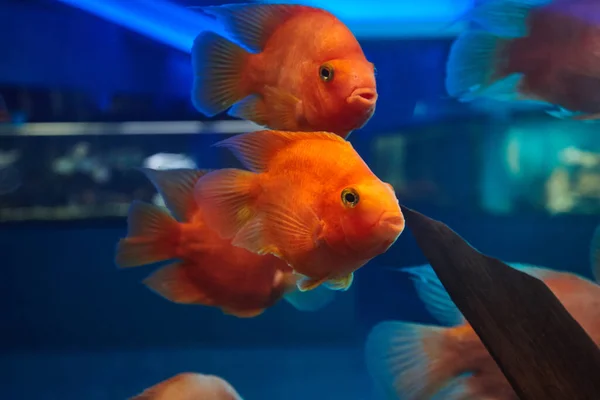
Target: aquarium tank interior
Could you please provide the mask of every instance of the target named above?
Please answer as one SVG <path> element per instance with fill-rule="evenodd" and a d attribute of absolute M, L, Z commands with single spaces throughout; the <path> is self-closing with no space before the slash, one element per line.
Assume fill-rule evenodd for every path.
<path fill-rule="evenodd" d="M 117 244 L 137 227 L 126 222 L 132 204 L 149 204 L 162 211 L 171 204 L 142 170 L 215 170 L 247 167 L 233 152 L 214 143 L 264 129 L 259 123 L 220 111 L 209 117 L 195 106 L 196 81 L 203 79 L 192 62 L 194 40 L 204 31 L 230 35 L 222 20 L 203 13 L 203 7 L 243 1 L 171 0 L 5 0 L 0 2 L 0 234 L 2 291 L 0 398 L 8 400 L 107 400 L 132 398 L 152 386 L 182 373 L 214 375 L 226 380 L 244 400 L 291 400 L 318 399 L 369 400 L 401 398 L 379 392 L 365 361 L 365 341 L 372 327 L 384 320 L 437 324 L 403 268 L 428 263 L 406 228 L 388 249 L 368 258 L 345 290 L 317 288 L 331 296 L 325 305 L 303 310 L 281 296 L 261 313 L 240 318 L 216 304 L 172 302 L 143 283 L 159 264 L 119 269 L 115 260 Z M 376 67 L 377 105 L 371 118 L 346 138 L 376 178 L 391 185 L 400 203 L 448 225 L 479 250 L 498 259 L 575 273 L 592 280 L 589 243 L 600 220 L 600 139 L 597 123 L 552 116 L 537 104 L 489 98 L 461 101 L 448 95 L 446 80 L 452 43 L 470 26 L 463 16 L 477 4 L 470 0 L 377 1 L 351 0 L 296 1 L 331 12 L 354 34 L 367 60 Z M 215 252 L 211 263 L 197 262 L 193 268 L 228 271 Z M 285 72 L 281 56 L 264 61 L 262 70 Z M 230 292 L 247 283 L 254 277 L 239 274 L 225 285 Z M 149 254 L 177 235 L 169 233 L 144 247 Z M 318 96 L 302 100 L 303 107 L 319 109 Z M 288 189 L 280 191 L 271 205 L 285 204 Z M 279 35 L 281 55 L 294 37 Z M 293 80 L 304 92 L 314 92 L 318 86 Z M 298 51 L 294 57 L 309 57 L 312 42 Z M 234 399 L 200 394 L 185 399 Z M 295 265 L 279 253 L 276 259 L 295 270 Z M 182 287 L 171 287 L 171 294 L 184 296 Z M 337 157 L 323 150 L 317 158 Z M 305 187 L 291 184 L 289 194 Z M 215 72 L 210 85 L 222 78 Z M 332 181 L 340 170 L 329 170 Z M 280 239 L 281 246 L 297 243 Z"/>

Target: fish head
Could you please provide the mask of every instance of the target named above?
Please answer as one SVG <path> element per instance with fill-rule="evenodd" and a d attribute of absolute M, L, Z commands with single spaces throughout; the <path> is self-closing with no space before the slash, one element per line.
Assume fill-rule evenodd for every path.
<path fill-rule="evenodd" d="M 340 224 L 346 244 L 355 252 L 359 253 L 367 258 L 371 258 L 386 251 L 396 240 L 403 231 L 405 226 L 405 221 L 393 188 L 388 184 L 375 178 L 368 181 L 344 187 L 339 194 L 339 206 L 341 210 Z"/>
<path fill-rule="evenodd" d="M 321 119 L 335 120 L 339 123 L 352 124 L 351 128 L 356 129 L 364 125 L 374 113 L 378 95 L 373 64 L 364 59 L 336 59 L 327 61 L 317 65 L 314 78 L 316 85 L 309 86 L 319 88 L 314 93 L 317 98 L 313 100 L 318 104 L 317 108 Z M 352 122 L 343 122 L 348 119 Z"/>

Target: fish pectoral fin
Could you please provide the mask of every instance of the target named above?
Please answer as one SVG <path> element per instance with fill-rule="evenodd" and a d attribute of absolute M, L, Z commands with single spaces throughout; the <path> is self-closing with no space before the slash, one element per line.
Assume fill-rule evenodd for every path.
<path fill-rule="evenodd" d="M 341 291 L 345 291 L 349 289 L 353 282 L 354 276 L 355 274 L 351 273 L 346 276 L 340 278 L 332 279 L 327 280 L 324 284 L 327 287 L 332 290 Z"/>
<path fill-rule="evenodd" d="M 202 208 L 206 225 L 217 232 L 221 238 L 233 238 L 242 227 L 255 216 L 256 212 L 254 208 L 258 186 L 256 179 L 258 175 L 244 170 L 227 168 L 213 171 L 204 176 L 196 183 L 194 195 L 196 201 Z"/>
<path fill-rule="evenodd" d="M 366 361 L 367 367 L 373 379 L 389 393 L 393 393 L 400 398 L 415 399 L 430 398 L 440 390 L 452 378 L 451 373 L 453 365 L 443 364 L 443 343 L 445 328 L 393 321 L 386 321 L 380 323 L 373 328 L 369 334 L 366 343 Z"/>
<path fill-rule="evenodd" d="M 243 226 L 238 232 L 232 240 L 232 245 L 243 248 L 251 252 L 261 255 L 272 254 L 278 257 L 283 255 L 277 246 L 270 241 L 271 237 L 267 228 L 265 227 L 261 218 L 257 216 Z"/>
<path fill-rule="evenodd" d="M 174 263 L 161 268 L 156 271 L 144 280 L 143 282 L 147 287 L 168 300 L 175 303 L 186 304 L 196 304 L 210 306 L 216 304 L 212 299 L 201 291 L 192 283 L 187 274 L 185 265 L 181 263 Z"/>
<path fill-rule="evenodd" d="M 262 314 L 265 310 L 264 308 L 252 310 L 237 310 L 232 308 L 224 307 L 222 309 L 223 313 L 227 315 L 231 315 L 235 316 L 239 318 L 252 318 Z"/>
<path fill-rule="evenodd" d="M 181 222 L 189 221 L 198 208 L 197 204 L 194 199 L 194 187 L 197 181 L 203 176 L 210 171 L 206 170 L 186 169 L 157 170 L 149 168 L 139 168 L 152 183 L 164 200 L 167 207 L 174 217 Z"/>
<path fill-rule="evenodd" d="M 259 125 L 265 126 L 269 126 L 269 115 L 265 106 L 264 100 L 259 95 L 251 95 L 232 106 L 228 113 L 230 115 L 234 117 L 251 121 Z"/>
<path fill-rule="evenodd" d="M 263 89 L 264 96 L 271 118 L 272 123 L 269 125 L 273 129 L 279 129 L 289 131 L 298 130 L 300 122 L 304 120 L 304 113 L 303 104 L 301 100 L 290 93 L 284 91 L 273 86 L 265 86 Z"/>
<path fill-rule="evenodd" d="M 225 27 L 234 40 L 241 42 L 256 52 L 262 51 L 266 42 L 280 25 L 299 13 L 314 9 L 306 6 L 282 4 L 229 4 L 217 6 L 201 7 L 201 11 L 206 14 L 210 14 L 215 16 L 224 23 Z"/>
<path fill-rule="evenodd" d="M 192 95 L 192 102 L 197 110 L 210 117 L 224 111 L 235 103 L 248 95 L 242 78 L 250 53 L 236 44 L 212 32 L 206 31 L 199 34 L 195 39 L 192 50 L 192 65 L 194 76 Z"/>

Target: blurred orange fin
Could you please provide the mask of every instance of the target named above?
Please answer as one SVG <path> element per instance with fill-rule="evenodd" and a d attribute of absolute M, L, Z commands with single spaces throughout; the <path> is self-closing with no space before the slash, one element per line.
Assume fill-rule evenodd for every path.
<path fill-rule="evenodd" d="M 598 226 L 595 231 L 591 243 L 590 257 L 592 272 L 595 278 L 596 282 L 600 283 L 600 226 Z"/>
<path fill-rule="evenodd" d="M 203 209 L 203 215 L 208 226 L 215 230 L 223 238 L 231 238 L 250 220 L 255 216 L 254 204 L 256 199 L 256 195 L 260 188 L 257 183 L 258 174 L 238 169 L 223 169 L 210 172 L 197 182 L 195 189 L 195 198 L 197 202 Z"/>
<path fill-rule="evenodd" d="M 189 278 L 186 272 L 186 267 L 180 263 L 174 263 L 159 269 L 149 276 L 143 282 L 147 287 L 171 302 L 183 304 L 197 304 L 209 306 L 216 304 L 212 299 L 197 288 Z"/>
<path fill-rule="evenodd" d="M 249 95 L 242 79 L 250 54 L 240 46 L 212 32 L 206 31 L 199 34 L 195 39 L 192 50 L 192 67 L 194 75 L 192 94 L 192 102 L 197 110 L 209 117 L 211 117 L 224 111 L 238 101 Z"/>
<path fill-rule="evenodd" d="M 267 165 L 274 156 L 285 149 L 296 141 L 309 140 L 322 140 L 335 141 L 346 146 L 352 145 L 339 136 L 335 134 L 327 132 L 295 132 L 271 130 L 262 130 L 234 136 L 216 143 L 215 146 L 228 148 L 243 163 L 245 167 L 255 172 L 263 172 L 267 169 Z"/>
<path fill-rule="evenodd" d="M 177 246 L 179 239 L 179 226 L 177 222 L 166 210 L 154 205 L 137 201 L 133 201 L 130 207 L 128 217 L 128 232 L 127 237 L 119 241 L 116 251 L 115 262 L 119 268 L 140 266 L 175 258 Z"/>
<path fill-rule="evenodd" d="M 226 314 L 235 316 L 239 318 L 252 318 L 262 314 L 265 310 L 266 309 L 246 310 L 236 310 L 229 308 L 223 308 L 222 311 Z"/>
<path fill-rule="evenodd" d="M 331 279 L 326 281 L 325 284 L 328 288 L 332 290 L 345 291 L 349 289 L 353 282 L 354 277 L 354 273 L 350 273 L 350 274 L 344 277 L 336 279 Z"/>
<path fill-rule="evenodd" d="M 452 376 L 453 365 L 446 365 L 443 356 L 444 332 L 449 328 L 444 328 L 394 321 L 385 321 L 375 326 L 368 336 L 366 346 L 366 354 L 367 368 L 376 383 L 385 388 L 387 393 L 394 394 L 399 398 L 416 399 L 431 398 L 450 381 L 458 376 Z"/>
<path fill-rule="evenodd" d="M 129 400 L 157 400 L 164 399 L 164 397 L 167 393 L 180 392 L 182 393 L 187 392 L 194 392 L 196 388 L 200 387 L 207 381 L 201 374 L 187 372 L 178 374 L 170 378 L 158 383 L 153 386 L 146 389 L 139 395 L 129 398 Z"/>
<path fill-rule="evenodd" d="M 198 207 L 193 197 L 194 187 L 197 181 L 203 176 L 210 171 L 206 170 L 184 169 L 158 170 L 147 168 L 140 169 L 152 183 L 163 198 L 167 207 L 176 219 L 182 222 L 191 220 Z"/>
<path fill-rule="evenodd" d="M 231 107 L 228 114 L 234 117 L 251 121 L 259 125 L 265 126 L 269 126 L 269 116 L 263 99 L 257 95 L 252 95 L 245 98 Z"/>
<path fill-rule="evenodd" d="M 229 4 L 220 6 L 202 7 L 202 13 L 214 15 L 223 22 L 230 35 L 232 35 L 235 40 L 240 42 L 257 52 L 261 52 L 267 41 L 278 27 L 284 23 L 291 17 L 303 12 L 318 9 L 299 5 L 277 4 Z"/>

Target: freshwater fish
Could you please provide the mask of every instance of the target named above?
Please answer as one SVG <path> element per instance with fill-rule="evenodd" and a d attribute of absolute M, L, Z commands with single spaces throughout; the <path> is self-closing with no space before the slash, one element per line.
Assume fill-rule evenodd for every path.
<path fill-rule="evenodd" d="M 233 39 L 255 52 L 251 52 L 212 32 L 201 32 L 195 40 L 192 51 L 192 61 L 195 78 L 192 93 L 192 101 L 197 110 L 208 116 L 213 116 L 233 106 L 228 113 L 232 116 L 248 120 L 271 129 L 293 131 L 326 131 L 335 133 L 345 138 L 352 131 L 365 125 L 375 111 L 377 93 L 374 65 L 367 60 L 360 45 L 348 27 L 332 14 L 322 9 L 301 5 L 279 4 L 235 4 L 200 8 L 203 12 L 220 20 Z"/>
<path fill-rule="evenodd" d="M 129 399 L 130 400 L 242 400 L 242 398 L 232 386 L 228 382 L 221 378 L 213 375 L 206 375 L 188 372 L 176 375 L 149 388 L 140 394 Z"/>
<path fill-rule="evenodd" d="M 366 351 L 368 368 L 372 376 L 386 392 L 390 398 L 423 399 L 471 399 L 520 400 L 474 331 L 451 300 L 432 268 L 428 265 L 401 269 L 412 275 L 417 292 L 429 312 L 441 323 L 451 327 L 434 326 L 395 321 L 385 321 L 373 328 L 367 340 Z M 575 274 L 519 263 L 506 263 L 511 266 L 543 281 L 599 347 L 600 345 L 600 285 Z M 597 254 L 600 237 L 598 233 L 593 243 L 593 257 Z M 593 258 L 596 263 L 593 269 L 598 270 L 598 258 Z"/>
<path fill-rule="evenodd" d="M 325 132 L 257 131 L 232 137 L 216 144 L 232 151 L 249 171 L 238 169 L 223 169 L 210 172 L 197 182 L 195 194 L 197 202 L 205 207 L 207 224 L 224 238 L 232 238 L 232 243 L 258 254 L 272 254 L 284 260 L 303 278 L 297 282 L 301 291 L 311 290 L 324 283 L 331 289 L 344 290 L 349 288 L 353 280 L 353 272 L 390 247 L 404 229 L 404 219 L 392 186 L 376 177 L 349 142 L 334 134 Z"/>
<path fill-rule="evenodd" d="M 583 120 L 595 120 L 600 118 L 600 60 L 596 55 L 600 50 L 600 2 L 593 0 L 489 0 L 472 10 L 468 17 L 479 28 L 469 29 L 462 33 L 452 45 L 447 65 L 446 89 L 449 95 L 463 101 L 470 101 L 478 97 L 485 97 L 505 101 L 529 101 L 549 106 L 548 113 L 556 117 Z"/>
<path fill-rule="evenodd" d="M 313 293 L 301 294 L 296 289 L 297 277 L 286 263 L 271 255 L 258 255 L 232 245 L 230 240 L 220 238 L 205 222 L 206 211 L 193 200 L 194 185 L 207 171 L 188 169 L 156 170 L 145 168 L 142 170 L 158 190 L 171 213 L 161 207 L 141 202 L 133 202 L 129 212 L 127 237 L 118 242 L 115 260 L 117 265 L 122 268 L 134 267 L 174 259 L 180 260 L 160 268 L 143 281 L 146 286 L 172 302 L 186 304 L 194 304 L 217 307 L 225 313 L 242 318 L 248 318 L 258 316 L 283 297 L 299 310 L 312 311 L 324 306 L 332 300 L 334 293 L 324 288 Z"/>

